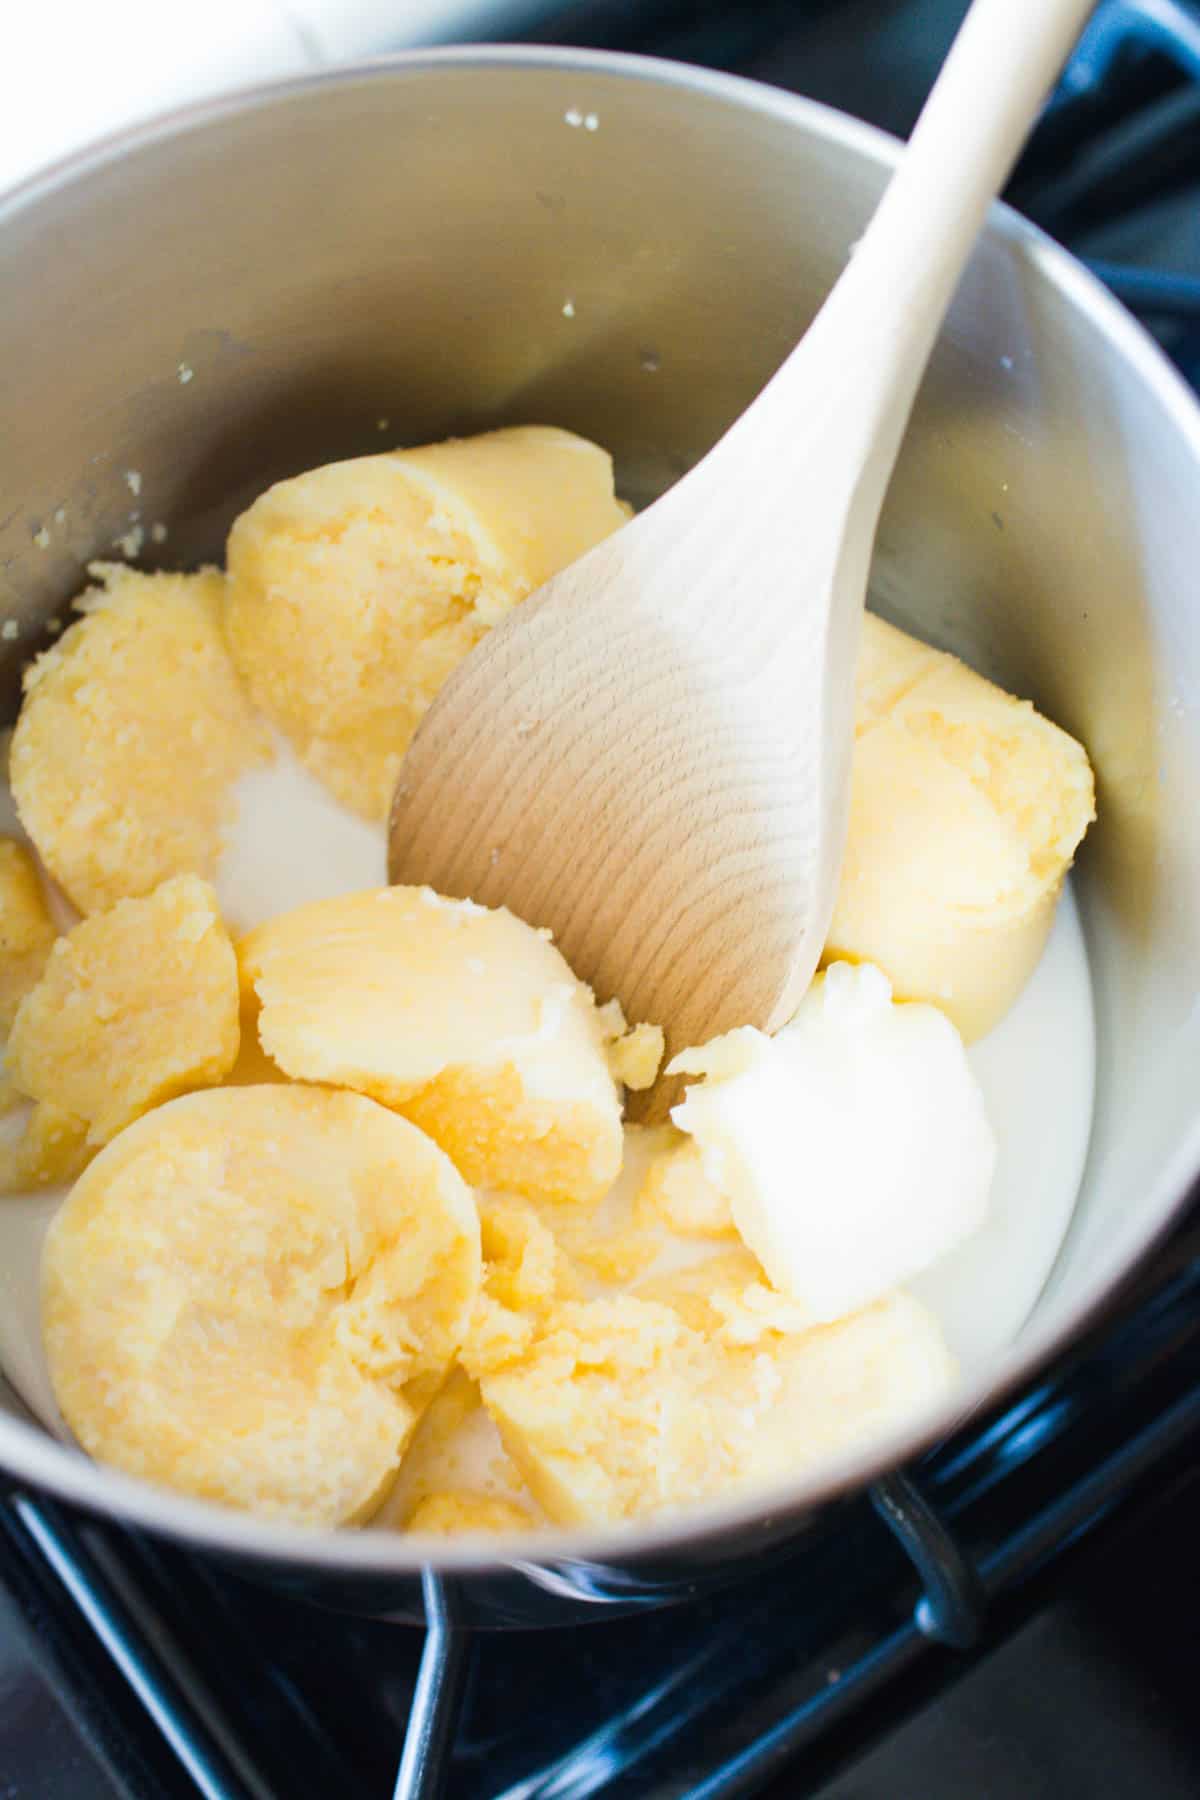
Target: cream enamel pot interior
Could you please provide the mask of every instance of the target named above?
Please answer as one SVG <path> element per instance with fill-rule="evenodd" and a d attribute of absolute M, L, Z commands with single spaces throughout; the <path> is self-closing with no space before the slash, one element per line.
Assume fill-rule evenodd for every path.
<path fill-rule="evenodd" d="M 325 460 L 378 449 L 380 417 L 400 442 L 531 419 L 573 427 L 614 450 L 622 493 L 648 500 L 706 450 L 791 348 L 864 226 L 897 151 L 893 140 L 824 108 L 744 81 L 663 63 L 576 52 L 472 49 L 427 53 L 238 95 L 175 115 L 86 151 L 0 200 L 0 600 L 28 642 L 81 584 L 83 564 L 128 529 L 127 469 L 142 471 L 171 536 L 151 553 L 171 567 L 217 558 L 234 514 L 269 481 Z M 1073 1226 L 1051 1279 L 1018 1343 L 966 1387 L 951 1414 L 788 1490 L 644 1528 L 440 1551 L 464 1618 L 499 1625 L 654 1603 L 802 1546 L 829 1508 L 1021 1378 L 1074 1335 L 1179 1212 L 1200 1165 L 1200 807 L 1200 618 L 1193 594 L 1200 561 L 1200 408 L 1147 337 L 1075 262 L 1005 209 L 997 209 L 940 337 L 889 493 L 873 568 L 874 604 L 1037 702 L 1086 742 L 1098 771 L 1100 816 L 1077 872 L 1098 1012 L 1098 1088 L 1090 1161 Z M 3 1386 L 0 1461 L 10 1480 L 219 1551 L 323 1600 L 403 1617 L 421 1617 L 420 1548 L 395 1534 L 282 1530 L 139 1485 L 53 1441 Z M 35 534 L 59 506 L 68 520 L 44 550 Z M 595 131 L 568 124 L 572 109 L 597 115 Z M 7 655 L 10 707 L 20 657 Z"/>

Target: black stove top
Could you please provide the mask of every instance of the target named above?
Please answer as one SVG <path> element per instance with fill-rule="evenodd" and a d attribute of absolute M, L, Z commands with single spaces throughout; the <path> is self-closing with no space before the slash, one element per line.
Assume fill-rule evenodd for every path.
<path fill-rule="evenodd" d="M 453 1637 L 440 1675 L 464 1682 L 443 1774 L 449 1800 L 723 1800 L 744 1795 L 831 1800 L 1172 1800 L 1200 1793 L 1200 1725 L 1193 1693 L 1200 1654 L 1200 1211 L 1194 1212 L 1090 1336 L 1042 1378 L 902 1476 L 842 1510 L 822 1538 L 767 1574 L 668 1609 L 563 1630 Z M 326 1613 L 175 1548 L 86 1522 L 36 1498 L 10 1494 L 0 1504 L 0 1800 L 382 1800 L 438 1791 L 398 1768 L 424 1647 L 416 1630 Z M 1104 0 L 1017 171 L 1009 197 L 1092 264 L 1153 331 L 1189 379 L 1200 384 L 1200 11 L 1180 0 Z M 964 12 L 966 0 L 692 0 L 588 0 L 544 15 L 530 37 L 678 56 L 774 81 L 905 132 Z"/>

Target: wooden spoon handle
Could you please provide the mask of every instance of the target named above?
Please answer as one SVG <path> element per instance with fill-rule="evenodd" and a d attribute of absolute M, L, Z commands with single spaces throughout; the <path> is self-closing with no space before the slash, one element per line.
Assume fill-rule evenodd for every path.
<path fill-rule="evenodd" d="M 882 495 L 928 355 L 991 202 L 1002 187 L 1053 82 L 1096 0 L 974 0 L 914 129 L 903 158 L 875 214 L 817 320 L 775 379 L 790 387 L 791 367 L 807 390 L 814 358 L 829 358 L 860 373 L 846 382 L 845 405 L 861 409 L 861 444 L 871 444 L 869 461 L 880 473 Z"/>
<path fill-rule="evenodd" d="M 869 263 L 871 276 L 889 275 L 895 310 L 921 309 L 933 331 L 943 316 L 991 202 L 1003 186 L 1050 89 L 1096 0 L 974 0 L 912 133 L 907 150 L 853 261 Z"/>

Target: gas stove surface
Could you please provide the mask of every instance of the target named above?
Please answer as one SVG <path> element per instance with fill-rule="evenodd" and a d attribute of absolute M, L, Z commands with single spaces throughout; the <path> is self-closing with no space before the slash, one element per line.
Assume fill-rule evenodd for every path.
<path fill-rule="evenodd" d="M 481 1635 L 466 1649 L 465 1685 L 442 1775 L 450 1800 L 718 1800 L 749 1794 L 841 1800 L 1060 1800 L 1063 1795 L 1171 1799 L 1200 1793 L 1200 1728 L 1193 1696 L 1200 1580 L 1200 1213 L 1194 1212 L 1087 1338 L 1039 1381 L 868 1499 L 846 1506 L 824 1537 L 769 1573 L 669 1609 L 568 1630 Z M 11 1494 L 0 1505 L 0 1800 L 317 1800 L 381 1800 L 437 1791 L 397 1772 L 424 1645 L 417 1631 L 325 1613 L 179 1550 L 76 1519 L 37 1498 Z M 1011 199 L 1098 269 L 1196 385 L 1200 375 L 1200 13 L 1177 0 L 1104 0 L 1012 183 Z M 600 0 L 541 12 L 531 37 L 676 56 L 775 81 L 904 133 L 910 126 L 965 7 L 964 0 L 763 0 L 759 5 Z"/>

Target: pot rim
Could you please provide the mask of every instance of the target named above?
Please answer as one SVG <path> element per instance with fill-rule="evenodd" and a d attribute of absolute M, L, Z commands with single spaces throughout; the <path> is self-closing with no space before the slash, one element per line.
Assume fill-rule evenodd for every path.
<path fill-rule="evenodd" d="M 449 1574 L 511 1569 L 550 1585 L 556 1564 L 631 1564 L 680 1555 L 736 1532 L 750 1537 L 792 1514 L 798 1528 L 814 1509 L 848 1496 L 957 1428 L 973 1413 L 998 1401 L 1081 1334 L 1140 1261 L 1160 1242 L 1183 1209 L 1200 1169 L 1200 1118 L 1198 1114 L 1142 1200 L 1139 1231 L 1125 1231 L 1108 1246 L 1073 1305 L 1045 1324 L 1033 1319 L 1013 1345 L 959 1385 L 950 1401 L 856 1452 L 831 1460 L 809 1477 L 790 1480 L 641 1524 L 571 1529 L 550 1527 L 531 1535 L 506 1534 L 486 1541 L 446 1540 L 381 1530 L 318 1529 L 264 1521 L 211 1502 L 191 1499 L 97 1463 L 37 1425 L 0 1414 L 0 1464 L 13 1476 L 85 1509 L 207 1549 L 268 1563 L 359 1574 L 410 1575 L 432 1567 Z M 155 144 L 243 113 L 281 104 L 312 90 L 417 76 L 426 70 L 511 68 L 660 82 L 811 128 L 834 144 L 887 168 L 899 159 L 900 140 L 831 107 L 746 78 L 661 58 L 573 48 L 472 44 L 407 51 L 303 75 L 236 88 L 116 130 L 36 171 L 0 195 L 0 225 L 53 192 Z M 1155 395 L 1200 462 L 1200 403 L 1147 333 L 1073 255 L 999 201 L 988 216 L 987 235 L 1018 247 L 1037 275 L 1089 317 Z"/>

